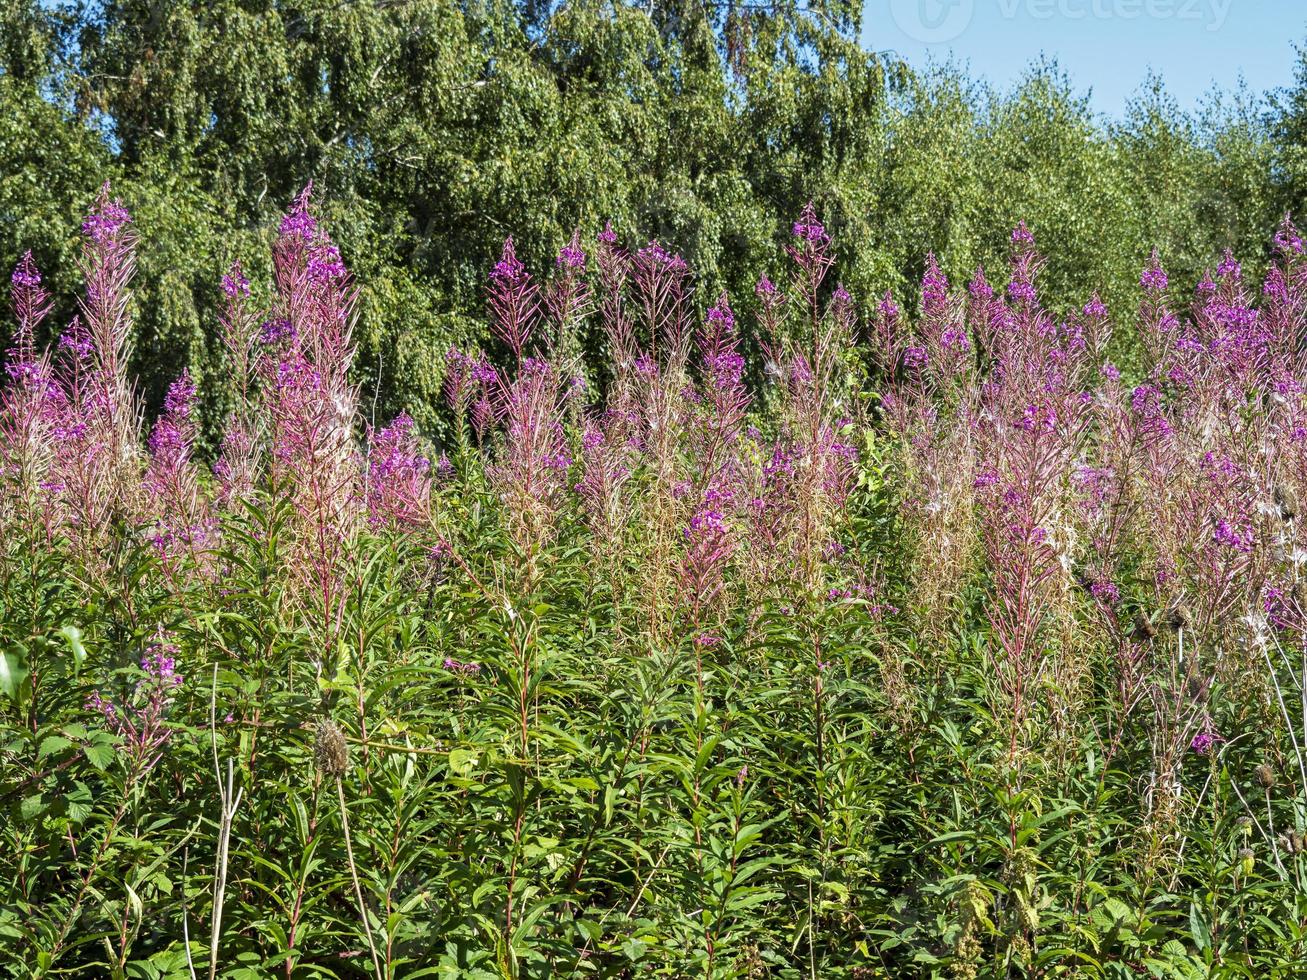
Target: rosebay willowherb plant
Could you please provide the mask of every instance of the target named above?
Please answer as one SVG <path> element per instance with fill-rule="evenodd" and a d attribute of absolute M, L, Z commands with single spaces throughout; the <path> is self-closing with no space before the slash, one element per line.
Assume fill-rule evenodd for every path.
<path fill-rule="evenodd" d="M 434 445 L 409 416 L 365 424 L 352 359 L 357 289 L 306 188 L 277 228 L 267 289 L 234 264 L 223 276 L 216 322 L 227 369 L 216 382 L 181 371 L 147 425 L 130 374 L 135 253 L 150 241 L 106 186 L 82 228 L 85 294 L 75 319 L 42 351 L 51 298 L 30 255 L 11 274 L 12 333 L 0 406 L 0 884 L 0 961 L 19 975 L 209 976 L 728 977 L 1298 976 L 1307 966 L 1307 594 L 1301 501 L 1307 500 L 1307 272 L 1302 238 L 1286 218 L 1259 288 L 1227 254 L 1186 297 L 1155 254 L 1142 261 L 1138 310 L 1047 294 L 1033 231 L 1017 227 L 1004 283 L 979 269 L 955 289 L 948 255 L 927 255 L 918 301 L 854 297 L 840 285 L 835 235 L 811 206 L 783 231 L 782 261 L 746 296 L 705 292 L 673 249 L 614 229 L 572 235 L 545 269 L 527 268 L 509 240 L 485 281 L 485 342 L 443 358 L 449 445 Z M 224 432 L 210 465 L 197 438 L 197 388 L 221 383 Z"/>

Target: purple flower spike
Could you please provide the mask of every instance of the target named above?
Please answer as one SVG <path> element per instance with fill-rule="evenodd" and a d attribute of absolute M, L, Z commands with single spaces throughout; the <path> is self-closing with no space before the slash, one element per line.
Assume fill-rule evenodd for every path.
<path fill-rule="evenodd" d="M 803 209 L 798 220 L 793 223 L 792 232 L 794 237 L 813 246 L 824 246 L 830 241 L 829 236 L 823 224 L 818 220 L 813 203 L 809 202 Z"/>
<path fill-rule="evenodd" d="M 1151 292 L 1160 292 L 1166 290 L 1169 284 L 1168 276 L 1161 266 L 1159 252 L 1155 248 L 1151 255 L 1149 262 L 1141 275 L 1140 283 L 1143 288 Z"/>

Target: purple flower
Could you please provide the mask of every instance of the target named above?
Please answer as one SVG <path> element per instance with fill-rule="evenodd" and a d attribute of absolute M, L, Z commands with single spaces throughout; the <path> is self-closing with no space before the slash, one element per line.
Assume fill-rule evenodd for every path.
<path fill-rule="evenodd" d="M 965 331 L 952 328 L 947 328 L 940 334 L 940 344 L 946 350 L 967 351 L 970 347 L 970 341 Z"/>
<path fill-rule="evenodd" d="M 91 211 L 84 220 L 82 227 L 83 233 L 98 245 L 110 244 L 117 238 L 120 232 L 131 220 L 131 216 L 118 200 L 109 198 L 109 185 L 107 181 L 102 187 L 96 202 Z"/>
<path fill-rule="evenodd" d="M 1217 277 L 1221 279 L 1227 279 L 1238 280 L 1241 275 L 1241 265 L 1235 258 L 1232 251 L 1227 248 L 1224 253 L 1222 260 L 1217 268 Z"/>
<path fill-rule="evenodd" d="M 1167 275 L 1160 263 L 1159 253 L 1154 249 L 1147 265 L 1141 275 L 1140 283 L 1143 288 L 1152 292 L 1160 292 L 1168 289 L 1169 281 Z"/>
<path fill-rule="evenodd" d="M 993 299 L 993 288 L 988 284 L 982 267 L 977 267 L 974 275 L 968 285 L 968 292 L 973 301 L 980 303 L 987 302 Z"/>
<path fill-rule="evenodd" d="M 939 269 L 934 252 L 929 252 L 927 259 L 927 267 L 922 283 L 922 307 L 924 314 L 928 316 L 942 314 L 947 308 L 949 283 L 947 279 Z"/>
<path fill-rule="evenodd" d="M 144 677 L 137 683 L 132 703 L 116 704 L 95 691 L 87 698 L 86 707 L 102 716 L 106 727 L 123 741 L 124 759 L 133 778 L 139 778 L 155 766 L 161 758 L 163 750 L 171 736 L 171 729 L 166 725 L 165 714 L 183 680 L 176 668 L 176 648 L 159 636 L 148 648 L 140 664 Z"/>
<path fill-rule="evenodd" d="M 644 266 L 652 270 L 664 270 L 674 272 L 684 272 L 689 269 L 683 259 L 678 255 L 671 253 L 664 249 L 658 241 L 654 240 L 649 242 L 646 247 L 637 252 L 637 260 Z"/>
<path fill-rule="evenodd" d="M 814 246 L 823 246 L 829 242 L 829 237 L 824 227 L 817 217 L 813 204 L 809 202 L 803 209 L 799 218 L 792 226 L 792 233 L 794 237 Z"/>
<path fill-rule="evenodd" d="M 1221 517 L 1215 523 L 1212 536 L 1215 542 L 1239 552 L 1246 553 L 1251 552 L 1255 538 L 1254 532 L 1251 527 L 1241 527 Z"/>
<path fill-rule="evenodd" d="M 195 384 L 191 379 L 188 371 L 184 370 L 181 376 L 171 384 L 166 395 L 164 405 L 165 411 L 170 414 L 190 417 L 195 401 L 197 389 Z"/>
<path fill-rule="evenodd" d="M 309 212 L 309 205 L 312 194 L 313 185 L 311 180 L 297 197 L 289 211 L 280 222 L 279 232 L 282 237 L 289 239 L 298 239 L 306 244 L 312 242 L 317 234 L 318 226 L 316 221 Z"/>
<path fill-rule="evenodd" d="M 1006 289 L 1011 300 L 1016 303 L 1033 305 L 1037 298 L 1037 293 L 1033 284 L 1023 276 L 1019 276 L 1011 281 Z"/>
<path fill-rule="evenodd" d="M 329 242 L 322 242 L 309 250 L 306 274 L 310 281 L 316 283 L 332 283 L 345 277 L 346 271 L 337 246 Z"/>
<path fill-rule="evenodd" d="M 1302 254 L 1304 250 L 1303 240 L 1291 219 L 1290 215 L 1286 214 L 1274 237 L 1274 243 L 1278 251 L 1285 256 L 1294 256 Z"/>
<path fill-rule="evenodd" d="M 511 236 L 504 241 L 499 261 L 494 265 L 490 277 L 493 282 L 510 286 L 517 286 L 524 277 L 525 269 L 522 263 L 517 259 L 513 240 Z"/>
<path fill-rule="evenodd" d="M 684 532 L 685 538 L 689 539 L 706 534 L 724 532 L 726 527 L 723 515 L 720 511 L 711 509 L 702 509 L 693 516 L 689 525 Z"/>
<path fill-rule="evenodd" d="M 557 267 L 569 269 L 584 269 L 586 262 L 586 254 L 581 248 L 578 241 L 574 238 L 571 242 L 563 246 L 556 258 L 555 263 Z"/>
<path fill-rule="evenodd" d="M 234 299 L 243 295 L 247 297 L 250 293 L 250 282 L 242 273 L 240 263 L 234 263 L 228 274 L 224 275 L 221 280 L 221 288 L 228 297 Z"/>
<path fill-rule="evenodd" d="M 430 460 L 419 452 L 415 424 L 408 414 L 401 414 L 389 425 L 374 436 L 368 462 L 368 503 L 371 522 L 375 524 L 386 524 L 396 527 L 418 527 L 427 524 L 430 504 Z"/>
<path fill-rule="evenodd" d="M 117 709 L 113 702 L 102 697 L 98 691 L 94 691 L 88 697 L 85 704 L 87 709 L 92 710 L 101 715 L 106 723 L 111 727 L 115 726 L 117 719 Z"/>
<path fill-rule="evenodd" d="M 735 317 L 723 294 L 718 301 L 707 313 L 707 319 L 710 326 L 725 333 L 733 332 L 735 325 Z"/>
<path fill-rule="evenodd" d="M 1208 726 L 1192 738 L 1189 749 L 1200 755 L 1206 755 L 1220 742 L 1225 740 Z"/>
<path fill-rule="evenodd" d="M 58 342 L 59 348 L 68 351 L 78 360 L 86 360 L 95 348 L 92 339 L 78 318 L 74 318 L 67 330 L 60 338 Z"/>
<path fill-rule="evenodd" d="M 1263 294 L 1270 299 L 1285 303 L 1289 302 L 1289 290 L 1283 272 L 1277 267 L 1272 267 L 1267 274 L 1263 288 Z"/>
<path fill-rule="evenodd" d="M 515 253 L 514 241 L 510 235 L 504 242 L 500 258 L 491 271 L 489 296 L 493 329 L 517 358 L 521 359 L 534 328 L 539 309 L 536 286 Z"/>
<path fill-rule="evenodd" d="M 1115 583 L 1108 581 L 1095 581 L 1090 586 L 1090 592 L 1093 597 L 1106 605 L 1114 606 L 1120 602 L 1120 590 Z"/>
<path fill-rule="evenodd" d="M 29 288 L 39 287 L 42 280 L 33 260 L 32 255 L 29 249 L 23 256 L 11 275 L 11 283 L 15 286 Z"/>
<path fill-rule="evenodd" d="M 260 340 L 264 345 L 273 346 L 285 340 L 294 339 L 295 331 L 291 321 L 283 317 L 268 319 L 260 327 L 259 332 Z"/>
<path fill-rule="evenodd" d="M 140 683 L 147 687 L 156 684 L 165 687 L 176 687 L 182 685 L 183 677 L 177 673 L 175 656 L 177 648 L 169 644 L 153 644 L 141 662 L 141 669 L 146 673 L 146 679 Z"/>
<path fill-rule="evenodd" d="M 1018 424 L 1023 431 L 1030 432 L 1041 432 L 1050 433 L 1056 431 L 1057 421 L 1057 412 L 1050 402 L 1028 403 Z"/>

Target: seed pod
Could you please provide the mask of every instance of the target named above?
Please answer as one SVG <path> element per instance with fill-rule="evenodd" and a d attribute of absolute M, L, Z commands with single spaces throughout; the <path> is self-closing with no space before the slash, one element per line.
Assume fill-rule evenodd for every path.
<path fill-rule="evenodd" d="M 320 773 L 328 778 L 338 778 L 344 775 L 348 768 L 348 746 L 341 730 L 332 722 L 328 720 L 320 723 L 316 731 L 314 751 L 315 763 Z"/>
<path fill-rule="evenodd" d="M 1274 771 L 1270 765 L 1264 763 L 1257 766 L 1255 770 L 1255 776 L 1259 785 L 1268 791 L 1275 786 L 1276 779 Z"/>

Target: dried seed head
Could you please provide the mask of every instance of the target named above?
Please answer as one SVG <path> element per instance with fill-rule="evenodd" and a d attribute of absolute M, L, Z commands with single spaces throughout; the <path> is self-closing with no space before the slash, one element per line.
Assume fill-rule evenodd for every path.
<path fill-rule="evenodd" d="M 1255 776 L 1259 785 L 1265 789 L 1268 790 L 1274 787 L 1276 780 L 1274 771 L 1270 765 L 1264 763 L 1257 766 L 1255 770 Z"/>
<path fill-rule="evenodd" d="M 344 736 L 339 727 L 329 720 L 320 723 L 316 731 L 314 754 L 316 767 L 322 775 L 332 778 L 338 778 L 344 775 L 348 768 L 348 747 Z"/>
<path fill-rule="evenodd" d="M 1140 643 L 1150 640 L 1156 635 L 1157 630 L 1151 620 L 1144 612 L 1140 610 L 1135 617 L 1133 623 L 1134 629 L 1130 639 Z"/>
<path fill-rule="evenodd" d="M 1183 603 L 1177 603 L 1169 609 L 1167 621 L 1169 626 L 1173 629 L 1177 631 L 1190 628 L 1192 624 L 1192 615 L 1187 606 Z"/>
<path fill-rule="evenodd" d="M 1279 509 L 1281 518 L 1286 522 L 1294 519 L 1298 513 L 1298 503 L 1296 495 L 1290 487 L 1281 484 L 1275 489 L 1274 500 Z"/>

